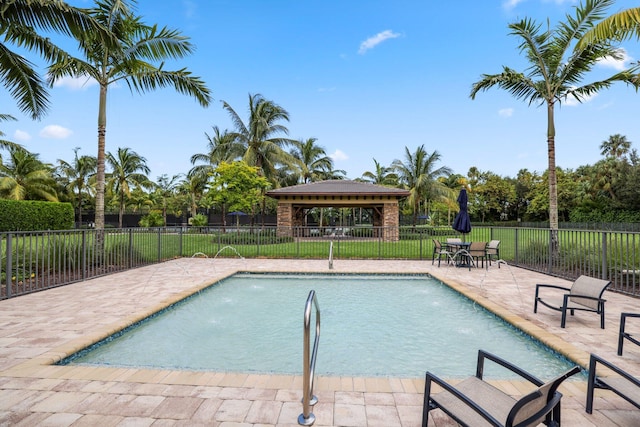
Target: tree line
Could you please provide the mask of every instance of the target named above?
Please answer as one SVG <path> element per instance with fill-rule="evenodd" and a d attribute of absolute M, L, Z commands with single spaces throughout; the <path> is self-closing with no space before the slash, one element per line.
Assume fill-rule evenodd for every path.
<path fill-rule="evenodd" d="M 40 0 L 11 0 L 0 10 L 3 59 L 0 63 L 0 81 L 16 101 L 20 110 L 39 120 L 49 109 L 47 86 L 64 77 L 91 77 L 99 83 L 97 156 L 79 155 L 76 149 L 73 161 L 58 160 L 56 166 L 42 162 L 37 154 L 1 138 L 0 197 L 30 200 L 71 201 L 81 218 L 82 210 L 94 209 L 97 228 L 103 228 L 105 207 L 118 210 L 121 218 L 125 210 L 181 214 L 187 212 L 194 218 L 200 209 L 225 209 L 240 205 L 240 201 L 220 196 L 231 184 L 223 170 L 231 165 L 251 168 L 244 181 L 255 180 L 255 199 L 251 193 L 252 212 L 266 212 L 273 207 L 263 195 L 266 189 L 325 179 L 344 179 L 347 172 L 334 169 L 332 160 L 314 138 L 295 140 L 288 138 L 289 113 L 282 107 L 258 94 L 249 94 L 249 117 L 242 118 L 229 103 L 222 102 L 235 128 L 226 131 L 213 126 L 205 152 L 192 155 L 193 168 L 178 176 L 160 175 L 155 182 L 149 180 L 145 157 L 129 148 L 106 149 L 106 95 L 111 84 L 124 81 L 132 91 L 141 94 L 168 86 L 206 106 L 212 101 L 206 83 L 186 69 L 164 70 L 164 59 L 180 60 L 194 52 L 189 39 L 178 30 L 146 24 L 136 13 L 134 0 L 103 0 L 86 9 L 71 7 L 65 3 Z M 554 106 L 568 98 L 583 99 L 620 81 L 639 88 L 639 63 L 604 79 L 585 83 L 586 74 L 603 58 L 620 59 L 619 43 L 629 37 L 640 36 L 639 8 L 631 8 L 606 17 L 606 10 L 614 4 L 614 0 L 586 0 L 554 28 L 548 28 L 526 18 L 509 26 L 511 34 L 521 39 L 520 50 L 531 66 L 523 73 L 504 66 L 501 73 L 483 75 L 472 87 L 470 98 L 494 86 L 507 91 L 517 98 L 547 106 L 548 170 L 542 174 L 522 169 L 514 179 L 471 168 L 465 176 L 457 175 L 448 167 L 439 165 L 441 155 L 435 150 L 429 152 L 423 144 L 414 149 L 406 148 L 403 156 L 385 167 L 373 159 L 373 169 L 357 179 L 407 189 L 411 192 L 402 209 L 417 224 L 419 217 L 438 224 L 448 223 L 456 210 L 455 199 L 461 185 L 469 188 L 471 217 L 477 221 L 523 220 L 548 220 L 555 231 L 559 220 L 632 220 L 639 203 L 637 193 L 638 155 L 624 135 L 613 135 L 601 144 L 603 158 L 594 165 L 584 165 L 574 171 L 555 166 Z M 74 57 L 57 47 L 45 35 L 53 30 L 77 40 L 80 57 Z M 49 63 L 45 82 L 33 68 L 33 64 L 9 48 L 14 46 L 36 53 Z M 0 114 L 0 121 L 14 120 L 10 115 Z"/>

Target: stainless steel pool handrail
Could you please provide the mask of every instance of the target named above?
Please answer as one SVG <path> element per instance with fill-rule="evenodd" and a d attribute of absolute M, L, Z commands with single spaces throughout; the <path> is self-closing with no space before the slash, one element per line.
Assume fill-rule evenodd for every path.
<path fill-rule="evenodd" d="M 311 290 L 306 301 L 304 313 L 303 362 L 303 396 L 302 400 L 303 406 L 303 411 L 298 418 L 298 424 L 306 426 L 312 425 L 315 421 L 315 417 L 310 408 L 318 402 L 317 397 L 313 395 L 313 390 L 316 360 L 320 334 L 320 310 L 315 291 Z M 315 337 L 314 342 L 313 349 L 310 353 L 310 327 L 312 310 L 312 306 L 315 307 L 316 315 Z"/>
<path fill-rule="evenodd" d="M 333 269 L 333 241 L 330 241 L 329 256 L 329 269 Z"/>

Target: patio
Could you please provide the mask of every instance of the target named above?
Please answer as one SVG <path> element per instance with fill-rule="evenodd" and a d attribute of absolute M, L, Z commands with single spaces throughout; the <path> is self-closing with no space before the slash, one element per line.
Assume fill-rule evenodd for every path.
<path fill-rule="evenodd" d="M 600 330 L 598 316 L 581 313 L 569 318 L 565 329 L 561 329 L 559 313 L 543 309 L 532 313 L 535 283 L 570 284 L 564 280 L 504 265 L 499 270 L 495 263 L 488 269 L 462 269 L 444 264 L 439 268 L 426 261 L 335 260 L 333 270 L 329 270 L 327 260 L 204 259 L 182 258 L 171 261 L 7 300 L 0 301 L 0 425 L 100 426 L 297 426 L 297 417 L 301 412 L 302 380 L 301 376 L 279 376 L 93 367 L 51 366 L 54 362 L 236 271 L 289 272 L 431 273 L 582 365 L 587 366 L 590 351 L 637 375 L 640 371 L 640 347 L 628 344 L 622 357 L 616 355 L 618 325 L 621 311 L 639 311 L 638 300 L 610 292 L 604 293 L 607 300 L 606 330 Z M 424 378 L 377 378 L 316 377 L 315 391 L 320 401 L 313 410 L 317 426 L 419 426 L 421 421 Z M 586 381 L 571 381 L 563 383 L 562 420 L 565 426 L 621 426 L 640 425 L 640 411 L 611 393 L 597 391 L 592 416 L 584 413 Z M 433 410 L 429 426 L 454 425 L 443 414 Z M 520 385 L 517 381 L 499 381 L 497 386 L 517 393 Z"/>

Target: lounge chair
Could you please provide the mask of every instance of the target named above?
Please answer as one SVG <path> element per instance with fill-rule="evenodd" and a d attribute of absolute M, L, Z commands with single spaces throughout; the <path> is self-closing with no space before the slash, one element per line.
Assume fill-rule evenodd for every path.
<path fill-rule="evenodd" d="M 491 261 L 495 258 L 496 262 L 500 260 L 500 256 L 499 251 L 500 240 L 492 240 L 488 243 L 487 248 L 487 258 L 490 265 L 491 265 Z M 500 262 L 498 262 L 498 266 L 500 269 Z"/>
<path fill-rule="evenodd" d="M 618 367 L 596 355 L 591 354 L 590 358 L 586 404 L 585 408 L 587 413 L 591 414 L 593 409 L 594 390 L 598 388 L 612 391 L 638 408 L 640 408 L 640 380 L 632 376 Z M 598 364 L 613 371 L 614 375 L 604 377 L 597 375 L 596 369 Z"/>
<path fill-rule="evenodd" d="M 453 386 L 429 372 L 426 373 L 422 426 L 427 427 L 429 412 L 434 409 L 440 409 L 463 426 L 516 426 L 520 427 L 533 426 L 543 423 L 548 426 L 560 426 L 561 412 L 561 394 L 556 390 L 564 380 L 581 371 L 580 367 L 576 366 L 550 381 L 545 383 L 522 369 L 490 353 L 479 349 L 478 355 L 476 375 L 468 378 Z M 515 373 L 532 384 L 533 391 L 518 398 L 513 397 L 483 380 L 484 360 L 488 359 Z M 431 389 L 433 382 L 444 390 L 432 395 Z"/>
<path fill-rule="evenodd" d="M 626 331 L 626 318 L 640 318 L 640 313 L 621 313 L 620 325 L 619 334 L 617 354 L 622 357 L 623 349 L 623 344 L 625 339 L 626 339 L 635 344 L 640 346 L 640 340 L 634 337 L 630 332 Z"/>
<path fill-rule="evenodd" d="M 605 300 L 601 298 L 604 292 L 611 282 L 606 280 L 598 279 L 582 275 L 573 284 L 570 288 L 555 285 L 543 284 L 537 284 L 535 293 L 534 314 L 537 310 L 538 302 L 551 309 L 562 312 L 561 324 L 561 328 L 565 328 L 567 310 L 573 316 L 575 310 L 588 311 L 600 314 L 601 320 L 601 328 L 605 329 Z M 561 300 L 557 299 L 550 302 L 544 300 L 538 293 L 545 288 L 549 288 L 559 290 L 567 291 Z"/>
<path fill-rule="evenodd" d="M 433 239 L 434 246 L 433 250 L 432 261 L 432 265 L 434 264 L 436 257 L 438 260 L 438 267 L 440 267 L 442 257 L 446 258 L 448 264 L 453 258 L 453 253 L 443 246 L 441 242 L 435 239 Z"/>

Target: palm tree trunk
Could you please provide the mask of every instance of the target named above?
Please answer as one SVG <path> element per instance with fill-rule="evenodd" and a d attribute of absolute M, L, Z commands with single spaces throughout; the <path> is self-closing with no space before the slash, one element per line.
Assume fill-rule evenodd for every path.
<path fill-rule="evenodd" d="M 97 163 L 96 186 L 96 212 L 95 219 L 96 229 L 100 230 L 104 229 L 104 208 L 105 186 L 105 157 L 106 135 L 106 111 L 107 89 L 107 85 L 101 85 L 99 99 L 98 126 L 98 144 Z"/>
<path fill-rule="evenodd" d="M 555 155 L 555 135 L 554 112 L 554 103 L 547 103 L 548 125 L 547 138 L 548 148 L 548 168 L 549 190 L 549 216 L 551 236 L 551 251 L 552 259 L 555 259 L 558 252 L 559 245 L 558 236 L 558 230 L 559 226 L 558 221 L 557 188 L 556 162 Z"/>

